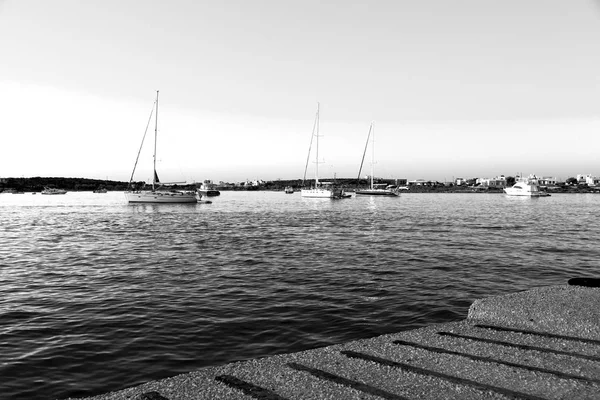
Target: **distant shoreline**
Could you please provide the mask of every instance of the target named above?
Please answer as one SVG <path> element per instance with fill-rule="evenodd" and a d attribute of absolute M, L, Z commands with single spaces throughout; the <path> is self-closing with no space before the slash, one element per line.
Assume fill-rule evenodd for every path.
<path fill-rule="evenodd" d="M 48 177 L 35 177 L 31 178 L 0 178 L 0 193 L 41 192 L 45 187 L 58 188 L 73 192 L 93 191 L 101 188 L 110 191 L 126 191 L 129 187 L 129 182 L 96 179 L 80 178 Z M 447 184 L 432 181 L 427 185 L 410 185 L 407 190 L 402 190 L 401 193 L 503 193 L 503 189 L 499 187 L 471 186 Z M 260 190 L 275 191 L 283 191 L 288 185 L 298 192 L 302 187 L 302 179 L 292 180 L 260 181 L 256 183 L 245 182 L 240 184 L 228 184 L 216 185 L 216 189 L 222 191 L 256 191 Z M 562 184 L 542 188 L 549 193 L 600 193 L 600 187 L 590 187 L 585 184 L 574 185 Z M 368 186 L 366 179 L 360 179 L 357 184 L 357 179 L 343 178 L 339 179 L 328 179 L 346 188 L 347 191 L 353 191 L 357 186 L 364 187 Z M 180 189 L 195 189 L 200 183 L 192 183 L 174 187 Z M 395 184 L 397 180 L 387 179 L 378 181 L 382 183 Z M 138 187 L 145 186 L 145 181 L 133 182 Z M 309 186 L 315 180 L 306 180 L 304 186 Z"/>

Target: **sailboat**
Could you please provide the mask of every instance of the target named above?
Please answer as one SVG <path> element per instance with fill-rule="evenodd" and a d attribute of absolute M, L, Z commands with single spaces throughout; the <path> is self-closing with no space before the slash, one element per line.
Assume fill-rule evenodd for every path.
<path fill-rule="evenodd" d="M 319 159 L 318 161 L 319 151 L 319 103 L 317 103 L 317 109 L 309 150 L 304 176 L 303 183 L 306 178 L 306 173 L 308 166 L 313 139 L 316 137 L 316 146 L 315 177 L 315 183 L 313 187 L 301 189 L 301 197 L 312 198 L 343 198 L 343 190 L 340 188 L 336 188 L 333 182 L 319 182 L 318 171 Z"/>
<path fill-rule="evenodd" d="M 397 186 L 385 184 L 375 184 L 374 180 L 374 124 L 373 121 L 370 126 L 366 144 L 362 159 L 361 164 L 358 175 L 357 182 L 359 181 L 362 169 L 370 138 L 372 142 L 371 147 L 372 153 L 370 179 L 370 184 L 369 188 L 365 189 L 357 189 L 355 192 L 356 195 L 370 195 L 393 196 L 399 196 L 399 192 Z"/>
<path fill-rule="evenodd" d="M 200 199 L 200 194 L 192 190 L 177 190 L 169 189 L 167 185 L 171 185 L 186 182 L 161 183 L 156 170 L 156 147 L 158 127 L 158 107 L 159 91 L 157 91 L 155 100 L 152 110 L 155 114 L 155 124 L 154 147 L 153 160 L 154 158 L 153 178 L 151 190 L 141 189 L 136 190 L 132 184 L 135 171 L 144 141 L 152 116 L 151 112 L 146 129 L 134 167 L 127 190 L 125 193 L 126 198 L 129 203 L 197 203 Z"/>

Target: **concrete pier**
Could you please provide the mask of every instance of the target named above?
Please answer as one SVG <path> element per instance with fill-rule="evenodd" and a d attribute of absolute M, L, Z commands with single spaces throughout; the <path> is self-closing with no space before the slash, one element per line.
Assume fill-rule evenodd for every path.
<path fill-rule="evenodd" d="M 565 285 L 541 288 L 513 294 L 477 300 L 471 306 L 466 320 L 336 345 L 297 353 L 280 355 L 203 369 L 92 398 L 96 400 L 109 400 L 260 399 L 499 399 L 509 398 L 530 399 L 600 399 L 600 288 Z"/>

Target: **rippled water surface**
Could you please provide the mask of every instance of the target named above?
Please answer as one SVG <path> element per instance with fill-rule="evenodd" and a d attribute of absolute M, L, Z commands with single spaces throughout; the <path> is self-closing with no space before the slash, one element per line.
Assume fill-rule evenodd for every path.
<path fill-rule="evenodd" d="M 592 276 L 600 268 L 600 227 L 595 221 L 600 213 L 600 194 L 557 194 L 543 199 L 512 198 L 499 194 L 403 194 L 398 198 L 361 197 L 341 200 L 302 199 L 299 193 L 288 195 L 281 192 L 224 192 L 210 204 L 184 205 L 126 205 L 123 193 L 71 193 L 61 196 L 0 194 L 0 398 L 41 399 L 91 396 L 212 365 L 316 347 L 465 318 L 470 304 L 478 298 L 541 286 L 563 284 L 572 276 Z"/>

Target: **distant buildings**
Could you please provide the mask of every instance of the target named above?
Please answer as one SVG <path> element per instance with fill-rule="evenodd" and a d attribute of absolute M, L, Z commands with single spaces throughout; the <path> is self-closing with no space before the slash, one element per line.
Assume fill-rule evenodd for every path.
<path fill-rule="evenodd" d="M 476 180 L 476 184 L 478 184 L 483 187 L 498 188 L 505 188 L 507 185 L 507 181 L 504 175 L 500 175 L 500 176 L 493 178 L 479 178 Z"/>
<path fill-rule="evenodd" d="M 590 175 L 592 174 L 581 175 L 583 174 L 578 174 L 576 179 L 579 184 L 586 184 L 589 186 L 600 186 L 600 178 Z"/>
<path fill-rule="evenodd" d="M 538 179 L 539 184 L 543 186 L 550 186 L 555 185 L 559 182 L 558 181 L 556 177 L 546 177 L 546 176 Z"/>

